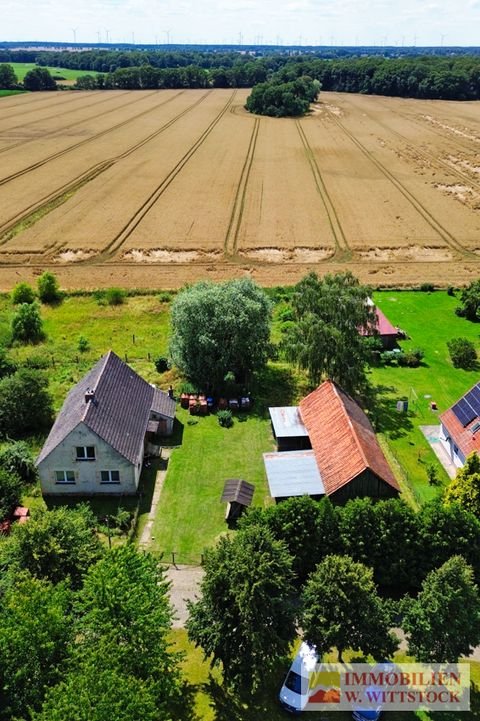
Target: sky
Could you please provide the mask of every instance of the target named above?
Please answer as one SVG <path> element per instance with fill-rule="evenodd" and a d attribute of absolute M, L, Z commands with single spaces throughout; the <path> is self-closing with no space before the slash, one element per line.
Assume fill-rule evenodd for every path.
<path fill-rule="evenodd" d="M 0 41 L 36 40 L 87 43 L 110 41 L 149 44 L 183 43 L 341 45 L 479 45 L 480 0 L 355 0 L 204 0 L 200 2 L 192 0 L 0 0 L 1 16 Z"/>

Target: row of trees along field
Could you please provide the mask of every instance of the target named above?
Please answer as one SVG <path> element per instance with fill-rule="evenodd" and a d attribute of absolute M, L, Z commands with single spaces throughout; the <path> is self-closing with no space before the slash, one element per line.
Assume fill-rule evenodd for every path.
<path fill-rule="evenodd" d="M 40 65 L 62 67 L 107 74 L 107 79 L 96 79 L 99 87 L 153 88 L 158 87 L 251 87 L 270 80 L 281 83 L 291 82 L 303 76 L 319 81 L 323 90 L 434 99 L 473 100 L 480 98 L 480 58 L 474 54 L 450 57 L 431 55 L 396 58 L 375 56 L 325 59 L 314 54 L 293 56 L 276 52 L 256 57 L 248 54 L 242 55 L 237 52 L 165 51 L 118 51 L 92 50 L 80 52 L 36 52 L 32 58 Z M 0 62 L 19 60 L 13 51 L 3 50 L 0 54 Z M 155 70 L 171 70 L 169 74 L 157 74 Z M 132 73 L 115 73 L 130 68 Z"/>

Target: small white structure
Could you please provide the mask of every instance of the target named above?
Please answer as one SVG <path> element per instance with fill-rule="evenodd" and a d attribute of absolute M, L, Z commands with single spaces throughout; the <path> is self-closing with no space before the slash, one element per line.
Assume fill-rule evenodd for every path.
<path fill-rule="evenodd" d="M 146 382 L 114 353 L 110 350 L 69 393 L 36 462 L 43 495 L 90 495 L 103 494 L 113 495 L 136 494 L 146 448 L 159 435 L 166 436 L 172 433 L 175 414 L 175 401 L 169 395 Z"/>

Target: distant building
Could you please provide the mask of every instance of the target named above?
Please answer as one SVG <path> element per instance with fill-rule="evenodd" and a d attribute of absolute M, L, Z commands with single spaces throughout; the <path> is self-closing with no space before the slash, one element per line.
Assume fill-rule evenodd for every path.
<path fill-rule="evenodd" d="M 375 306 L 376 321 L 371 331 L 362 329 L 360 334 L 367 337 L 375 335 L 380 339 L 385 350 L 391 350 L 396 347 L 399 333 L 397 328 L 391 324 L 391 323 L 382 311 Z M 369 297 L 368 302 L 369 305 L 374 306 L 373 301 Z"/>
<path fill-rule="evenodd" d="M 467 456 L 473 452 L 480 453 L 480 383 L 477 383 L 457 402 L 440 416 L 441 425 L 440 432 L 440 439 L 450 458 L 457 467 L 463 467 Z"/>
<path fill-rule="evenodd" d="M 69 393 L 36 462 L 44 495 L 87 495 L 104 494 L 113 495 L 136 494 L 145 452 L 158 437 L 172 434 L 176 402 L 166 393 L 146 382 L 114 353 L 110 351 L 100 359 L 92 369 Z"/>
<path fill-rule="evenodd" d="M 306 494 L 318 498 L 326 495 L 336 502 L 343 503 L 349 499 L 359 497 L 388 498 L 397 496 L 400 490 L 397 482 L 380 447 L 372 427 L 365 413 L 356 402 L 333 382 L 326 381 L 299 403 L 296 425 L 298 435 L 289 437 L 290 447 L 294 447 L 295 439 L 303 445 L 307 434 L 312 450 L 290 450 L 282 452 L 264 454 L 264 462 L 271 495 L 277 500 Z M 271 408 L 270 413 L 272 419 L 282 417 L 281 410 Z M 292 415 L 289 407 L 286 416 Z"/>

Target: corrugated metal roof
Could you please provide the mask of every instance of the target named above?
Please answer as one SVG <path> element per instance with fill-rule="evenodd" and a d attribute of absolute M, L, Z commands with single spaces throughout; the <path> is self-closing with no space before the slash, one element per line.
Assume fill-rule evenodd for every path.
<path fill-rule="evenodd" d="M 263 457 L 271 496 L 275 498 L 308 495 L 325 495 L 325 490 L 316 461 L 315 454 L 311 449 L 306 451 L 291 451 L 276 453 L 264 453 Z"/>
<path fill-rule="evenodd" d="M 237 502 L 245 506 L 250 506 L 254 495 L 254 485 L 246 481 L 239 479 L 228 479 L 225 483 L 221 501 L 228 502 Z"/>
<path fill-rule="evenodd" d="M 355 401 L 331 381 L 327 381 L 300 402 L 300 414 L 309 432 L 310 441 L 327 494 L 332 494 L 368 468 L 380 479 L 399 491 L 399 486 L 380 447 L 372 427 L 365 413 Z"/>
<path fill-rule="evenodd" d="M 137 463 L 141 458 L 145 436 L 156 389 L 137 374 L 113 352 L 109 351 L 94 367 L 69 393 L 37 460 L 37 464 L 46 458 L 69 434 L 81 422 L 124 457 L 132 463 Z M 88 389 L 95 391 L 94 399 L 86 404 L 84 395 Z"/>
<path fill-rule="evenodd" d="M 276 438 L 295 437 L 308 436 L 308 432 L 300 416 L 298 406 L 293 407 L 270 407 L 269 411 Z"/>

